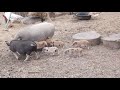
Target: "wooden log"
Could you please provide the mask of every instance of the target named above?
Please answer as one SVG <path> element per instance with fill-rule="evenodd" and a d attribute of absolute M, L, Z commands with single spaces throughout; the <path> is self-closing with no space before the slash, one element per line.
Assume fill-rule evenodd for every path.
<path fill-rule="evenodd" d="M 118 34 L 113 34 L 107 37 L 102 38 L 103 45 L 106 47 L 113 49 L 120 49 L 120 33 Z"/>
<path fill-rule="evenodd" d="M 74 35 L 72 36 L 74 37 L 72 37 L 74 41 L 79 40 L 85 40 L 89 41 L 89 42 L 91 46 L 99 45 L 101 42 L 101 35 L 98 33 L 94 31 L 88 31 L 90 32 L 86 32 L 78 33 Z"/>

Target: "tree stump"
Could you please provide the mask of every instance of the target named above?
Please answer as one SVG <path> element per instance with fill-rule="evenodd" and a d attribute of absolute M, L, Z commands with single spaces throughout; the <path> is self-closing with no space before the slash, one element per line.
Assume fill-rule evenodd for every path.
<path fill-rule="evenodd" d="M 78 33 L 74 35 L 73 36 L 73 40 L 88 40 L 91 46 L 99 45 L 101 42 L 101 35 L 100 34 L 95 32 L 96 31 L 91 31 L 87 32 Z"/>
<path fill-rule="evenodd" d="M 106 47 L 108 47 L 112 49 L 119 49 L 120 47 L 120 33 L 118 34 L 114 34 L 107 37 L 102 38 L 103 45 Z"/>

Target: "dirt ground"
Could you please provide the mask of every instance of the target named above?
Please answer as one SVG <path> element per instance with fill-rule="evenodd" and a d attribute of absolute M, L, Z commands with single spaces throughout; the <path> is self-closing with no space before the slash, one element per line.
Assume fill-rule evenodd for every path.
<path fill-rule="evenodd" d="M 51 56 L 49 55 L 47 56 L 41 53 L 39 53 L 39 57 L 41 57 L 37 60 L 36 61 L 35 56 L 36 55 L 32 54 L 29 62 L 23 62 L 23 60 L 16 60 L 16 59 L 13 54 L 9 51 L 9 49 L 4 42 L 6 40 L 10 41 L 14 36 L 16 32 L 18 32 L 20 28 L 24 27 L 23 25 L 15 24 L 13 28 L 11 28 L 9 32 L 5 31 L 3 31 L 4 27 L 4 23 L 0 13 L 0 62 L 0 77 L 3 78 L 120 78 L 120 51 L 119 49 L 115 50 L 112 50 L 103 46 L 102 44 L 100 45 L 90 47 L 90 50 L 86 50 L 84 53 L 86 54 L 81 57 L 77 58 L 72 57 L 68 57 L 63 54 L 64 50 L 70 47 L 71 47 L 72 39 L 72 35 L 73 35 L 80 32 L 87 31 L 95 31 L 101 34 L 103 36 L 101 37 L 107 36 L 111 34 L 118 33 L 120 32 L 120 12 L 102 12 L 99 16 L 93 19 L 88 21 L 84 21 L 76 20 L 71 16 L 73 15 L 66 15 L 58 17 L 51 23 L 55 23 L 56 30 L 53 39 L 56 39 L 61 40 L 65 42 L 65 44 L 64 48 L 58 50 L 60 51 L 59 56 Z"/>

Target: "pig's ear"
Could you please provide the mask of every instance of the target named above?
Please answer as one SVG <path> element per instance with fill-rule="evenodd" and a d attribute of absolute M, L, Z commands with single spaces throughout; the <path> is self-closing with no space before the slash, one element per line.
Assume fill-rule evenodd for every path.
<path fill-rule="evenodd" d="M 72 44 L 73 46 L 77 44 L 77 42 L 75 42 Z"/>
<path fill-rule="evenodd" d="M 36 46 L 34 44 L 30 44 L 30 46 Z"/>

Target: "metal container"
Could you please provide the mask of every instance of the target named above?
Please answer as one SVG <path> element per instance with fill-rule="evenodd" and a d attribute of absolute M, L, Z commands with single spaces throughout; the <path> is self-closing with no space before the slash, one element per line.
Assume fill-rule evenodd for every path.
<path fill-rule="evenodd" d="M 76 13 L 75 16 L 80 20 L 90 20 L 91 19 L 91 15 L 89 15 L 89 12 L 78 12 L 80 13 Z"/>

